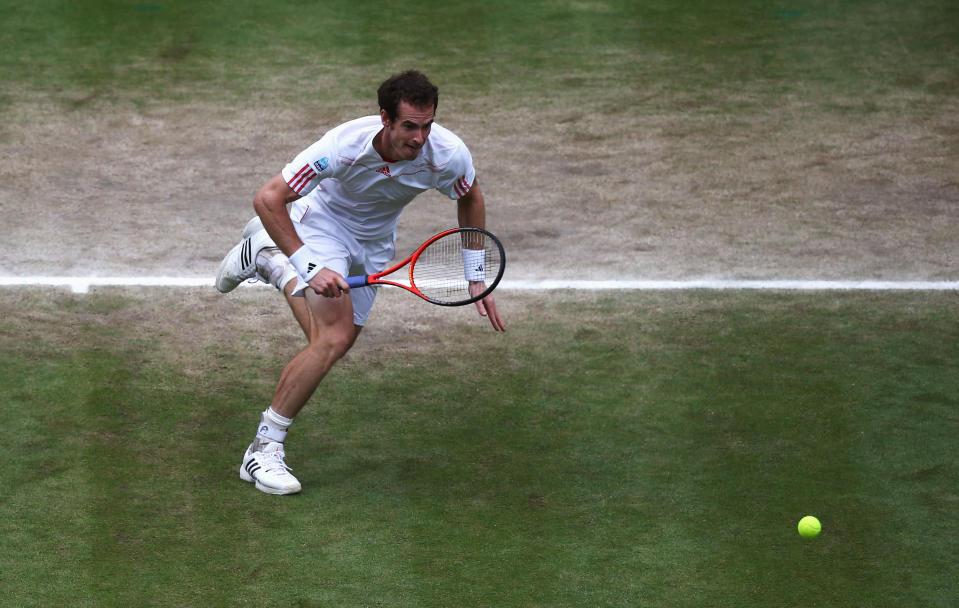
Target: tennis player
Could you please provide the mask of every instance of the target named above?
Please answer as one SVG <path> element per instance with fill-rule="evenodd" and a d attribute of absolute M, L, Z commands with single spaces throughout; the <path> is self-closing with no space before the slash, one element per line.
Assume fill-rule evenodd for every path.
<path fill-rule="evenodd" d="M 282 495 L 300 492 L 301 485 L 285 463 L 284 442 L 291 424 L 336 361 L 351 348 L 365 323 L 377 296 L 375 287 L 349 289 L 344 276 L 377 273 L 393 258 L 397 223 L 403 208 L 421 193 L 433 188 L 457 201 L 458 225 L 485 228 L 485 204 L 468 148 L 458 136 L 433 121 L 438 104 L 438 90 L 423 74 L 412 70 L 391 77 L 378 88 L 379 114 L 350 121 L 334 128 L 299 154 L 260 189 L 254 200 L 255 217 L 245 228 L 242 241 L 229 252 L 220 265 L 215 287 L 224 294 L 250 278 L 267 281 L 282 292 L 310 343 L 285 366 L 270 406 L 263 412 L 255 437 L 243 457 L 239 476 L 263 492 Z M 506 331 L 491 294 L 476 303 L 480 315 L 487 317 L 495 331 Z"/>

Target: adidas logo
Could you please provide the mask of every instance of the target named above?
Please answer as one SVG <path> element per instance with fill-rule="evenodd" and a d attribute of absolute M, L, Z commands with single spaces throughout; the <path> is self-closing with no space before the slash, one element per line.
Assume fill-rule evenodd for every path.
<path fill-rule="evenodd" d="M 389 166 L 384 166 L 379 169 L 375 170 L 378 172 L 388 177 L 392 177 L 390 171 Z"/>
<path fill-rule="evenodd" d="M 308 272 L 312 272 L 316 267 L 316 264 L 312 262 L 311 262 L 309 263 L 308 264 Z"/>
<path fill-rule="evenodd" d="M 262 467 L 257 463 L 256 459 L 250 459 L 244 466 L 246 470 L 251 476 L 255 476 L 255 473 Z"/>
<path fill-rule="evenodd" d="M 483 272 L 484 270 L 484 266 L 483 264 L 479 264 L 475 269 L 476 272 Z"/>

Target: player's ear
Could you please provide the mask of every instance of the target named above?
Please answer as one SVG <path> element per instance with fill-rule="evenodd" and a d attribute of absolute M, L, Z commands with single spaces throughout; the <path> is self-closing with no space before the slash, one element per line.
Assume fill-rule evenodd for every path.
<path fill-rule="evenodd" d="M 385 109 L 381 109 L 380 113 L 382 125 L 385 127 L 389 127 L 390 126 L 390 122 L 389 117 Z"/>

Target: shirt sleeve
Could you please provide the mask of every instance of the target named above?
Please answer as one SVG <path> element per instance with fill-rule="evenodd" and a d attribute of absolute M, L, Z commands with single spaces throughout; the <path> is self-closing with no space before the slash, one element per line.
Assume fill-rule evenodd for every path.
<path fill-rule="evenodd" d="M 333 141 L 331 137 L 325 136 L 295 156 L 293 160 L 283 168 L 282 175 L 291 189 L 301 196 L 306 196 L 323 179 L 332 176 L 334 169 Z"/>
<path fill-rule="evenodd" d="M 454 152 L 442 175 L 436 189 L 455 200 L 464 197 L 470 190 L 475 179 L 475 170 L 470 152 L 464 144 L 460 144 Z"/>

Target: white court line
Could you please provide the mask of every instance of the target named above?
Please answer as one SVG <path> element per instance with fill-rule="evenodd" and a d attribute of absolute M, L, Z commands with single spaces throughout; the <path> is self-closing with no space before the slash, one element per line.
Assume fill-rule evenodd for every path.
<path fill-rule="evenodd" d="M 579 280 L 546 279 L 542 280 L 503 280 L 498 288 L 506 290 L 689 290 L 862 290 L 885 291 L 959 291 L 959 281 L 892 281 L 870 280 L 748 280 L 726 279 L 654 280 Z M 70 288 L 74 293 L 87 293 L 91 287 L 112 286 L 168 287 L 214 287 L 213 277 L 171 277 L 167 276 L 119 277 L 0 276 L 0 287 L 35 286 Z"/>
<path fill-rule="evenodd" d="M 36 276 L 0 276 L 0 287 L 31 286 L 69 287 L 74 293 L 87 293 L 90 287 L 99 286 L 133 286 L 156 287 L 186 287 L 213 286 L 215 281 L 211 278 L 190 278 L 157 276 L 152 277 L 77 277 Z"/>
<path fill-rule="evenodd" d="M 901 290 L 959 290 L 959 281 L 891 281 L 869 280 L 752 280 L 720 279 L 692 279 L 690 280 L 608 280 L 602 281 L 568 280 L 515 281 L 503 280 L 500 287 L 504 289 L 555 290 L 567 289 L 574 290 L 691 290 L 695 289 L 718 290 L 872 290 L 880 291 Z"/>

